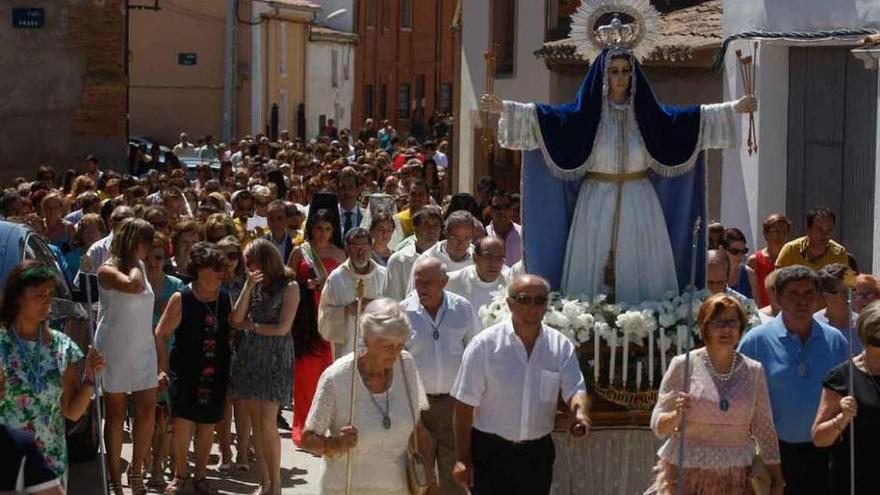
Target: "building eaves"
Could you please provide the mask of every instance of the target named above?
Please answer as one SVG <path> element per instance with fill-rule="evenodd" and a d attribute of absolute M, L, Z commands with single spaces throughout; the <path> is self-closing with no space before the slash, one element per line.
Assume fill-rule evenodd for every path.
<path fill-rule="evenodd" d="M 695 5 L 661 14 L 661 26 L 662 32 L 659 43 L 647 60 L 656 63 L 673 62 L 690 59 L 699 51 L 719 49 L 722 42 L 722 0 L 709 0 Z M 587 64 L 589 61 L 586 56 L 578 51 L 577 47 L 569 37 L 561 40 L 547 42 L 538 50 L 533 53 L 538 57 L 544 59 L 548 62 L 568 64 Z"/>

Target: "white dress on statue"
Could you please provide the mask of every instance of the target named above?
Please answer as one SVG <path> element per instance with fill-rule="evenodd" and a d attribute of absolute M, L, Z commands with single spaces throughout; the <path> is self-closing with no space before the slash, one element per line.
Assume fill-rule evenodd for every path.
<path fill-rule="evenodd" d="M 701 125 L 699 141 L 693 156 L 681 165 L 666 167 L 655 162 L 646 149 L 631 105 L 605 104 L 591 153 L 585 163 L 572 170 L 561 169 L 552 160 L 544 147 L 534 105 L 505 101 L 499 127 L 499 143 L 505 148 L 522 150 L 543 149 L 545 161 L 553 174 L 565 180 L 578 180 L 588 173 L 613 174 L 631 174 L 648 170 L 669 177 L 684 174 L 693 167 L 699 151 L 703 149 L 729 147 L 736 142 L 736 121 L 732 102 L 701 106 Z M 624 182 L 621 195 L 620 216 L 615 261 L 616 301 L 636 304 L 645 301 L 662 299 L 666 292 L 679 290 L 671 244 L 661 206 L 650 179 L 646 177 Z M 597 181 L 587 177 L 581 185 L 571 224 L 565 257 L 561 287 L 562 293 L 573 296 L 590 297 L 610 292 L 604 281 L 605 268 L 612 240 L 618 183 L 611 181 Z M 619 145 L 625 136 L 625 149 Z"/>

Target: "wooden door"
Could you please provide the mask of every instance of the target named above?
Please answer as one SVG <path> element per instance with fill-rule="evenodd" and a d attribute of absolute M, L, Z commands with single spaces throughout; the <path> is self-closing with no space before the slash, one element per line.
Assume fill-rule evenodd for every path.
<path fill-rule="evenodd" d="M 789 51 L 789 96 L 787 186 L 786 209 L 795 226 L 795 235 L 803 235 L 806 211 L 815 206 L 828 206 L 836 212 L 837 220 L 834 238 L 842 243 L 856 256 L 860 269 L 870 271 L 872 258 L 877 100 L 877 71 L 869 70 L 849 52 L 852 47 L 824 47 L 794 48 Z"/>

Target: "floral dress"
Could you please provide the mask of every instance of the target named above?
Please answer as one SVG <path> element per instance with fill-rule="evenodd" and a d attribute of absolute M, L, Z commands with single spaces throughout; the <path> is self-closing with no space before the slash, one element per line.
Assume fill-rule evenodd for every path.
<path fill-rule="evenodd" d="M 67 452 L 65 438 L 65 424 L 62 412 L 62 375 L 67 366 L 83 358 L 83 352 L 66 334 L 45 328 L 41 331 L 42 343 L 39 347 L 37 341 L 19 340 L 6 329 L 0 329 L 0 368 L 5 376 L 5 392 L 0 400 L 0 423 L 33 433 L 37 444 L 46 458 L 49 467 L 61 478 L 67 472 Z M 36 373 L 43 377 L 43 393 L 37 393 L 38 387 L 31 378 Z"/>

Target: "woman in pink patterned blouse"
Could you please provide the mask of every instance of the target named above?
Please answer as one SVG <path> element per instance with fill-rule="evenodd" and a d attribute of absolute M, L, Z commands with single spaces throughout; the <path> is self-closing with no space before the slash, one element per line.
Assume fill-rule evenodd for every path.
<path fill-rule="evenodd" d="M 684 355 L 678 356 L 672 360 L 661 384 L 658 401 L 652 413 L 651 426 L 657 436 L 667 440 L 658 452 L 657 477 L 651 491 L 664 495 L 675 494 L 678 475 L 678 453 L 681 443 L 679 429 L 683 414 L 685 418 L 685 494 L 750 494 L 749 473 L 757 448 L 773 479 L 771 493 L 781 495 L 783 490 L 778 441 L 773 421 L 765 375 L 761 364 L 738 353 L 736 349 L 748 319 L 744 309 L 739 301 L 725 294 L 717 294 L 706 300 L 699 309 L 697 324 L 706 347 L 692 351 L 691 357 L 689 393 L 683 392 L 684 372 Z"/>

